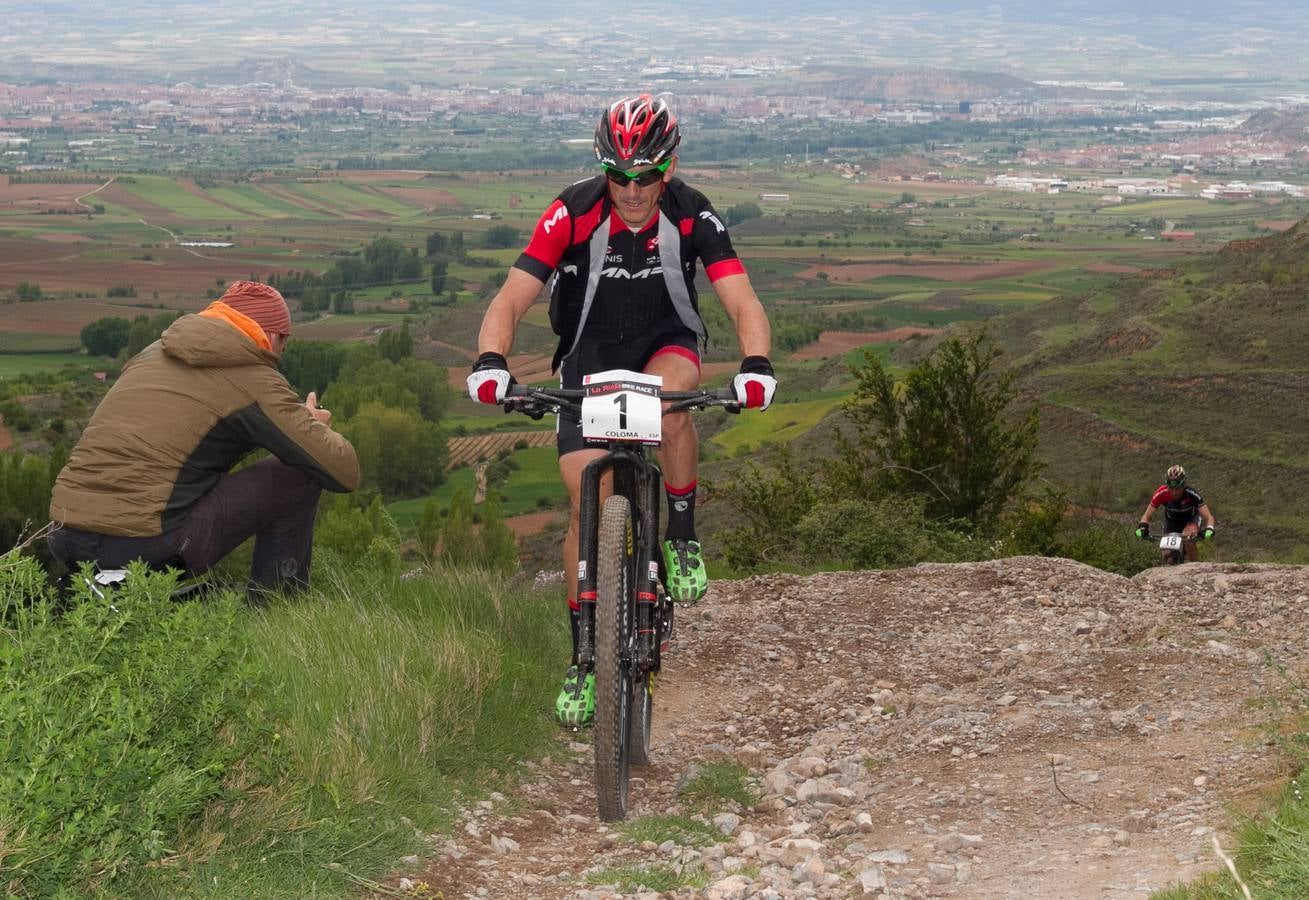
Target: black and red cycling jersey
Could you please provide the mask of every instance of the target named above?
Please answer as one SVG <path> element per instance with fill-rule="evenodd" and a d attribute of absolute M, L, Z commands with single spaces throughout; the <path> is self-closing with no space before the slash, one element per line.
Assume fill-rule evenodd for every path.
<path fill-rule="evenodd" d="M 576 345 L 580 327 L 589 338 L 618 343 L 680 322 L 704 340 L 704 327 L 699 318 L 695 282 L 697 261 L 702 261 L 710 282 L 745 272 L 723 223 L 705 196 L 675 177 L 666 184 L 657 211 L 649 223 L 634 232 L 612 210 L 605 175 L 598 175 L 567 187 L 540 217 L 529 243 L 514 265 L 544 282 L 553 276 L 550 316 L 553 329 L 561 339 L 551 367 L 555 369 Z M 602 226 L 608 230 L 599 277 L 588 295 L 588 281 L 593 260 L 601 259 L 595 241 Z M 666 282 L 665 263 L 681 267 L 684 287 Z M 675 234 L 677 247 L 661 248 L 661 234 L 665 241 Z"/>
<path fill-rule="evenodd" d="M 1174 498 L 1168 485 L 1161 485 L 1154 493 L 1149 505 L 1150 511 L 1161 506 L 1164 510 L 1166 527 L 1171 531 L 1179 531 L 1199 516 L 1199 510 L 1205 503 L 1201 495 L 1191 487 L 1184 487 L 1178 497 Z"/>

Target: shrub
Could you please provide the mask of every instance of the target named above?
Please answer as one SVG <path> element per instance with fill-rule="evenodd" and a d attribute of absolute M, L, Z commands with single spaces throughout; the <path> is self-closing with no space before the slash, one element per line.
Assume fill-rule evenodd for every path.
<path fill-rule="evenodd" d="M 880 483 L 873 489 L 920 494 L 927 499 L 927 512 L 936 519 L 966 519 L 975 526 L 989 527 L 1022 485 L 1029 483 L 1037 470 L 1035 456 L 1039 419 L 1035 406 L 1022 413 L 1015 408 L 1018 395 L 1014 372 L 998 369 L 999 352 L 982 332 L 965 339 L 949 338 L 897 382 L 878 357 L 865 350 L 863 365 L 852 366 L 857 388 L 845 408 L 858 433 L 853 442 L 841 441 L 842 464 L 834 474 L 856 494 L 868 493 L 870 481 Z"/>
<path fill-rule="evenodd" d="M 180 829 L 223 789 L 226 771 L 255 746 L 257 711 L 252 706 L 257 684 L 238 622 L 239 606 L 234 594 L 204 603 L 175 603 L 168 597 L 176 578 L 134 568 L 126 583 L 105 597 L 96 597 L 84 585 L 73 590 L 63 612 L 37 563 L 12 551 L 0 558 L 0 591 L 5 603 L 0 645 L 0 845 L 9 894 L 46 896 L 61 891 L 95 892 L 132 867 L 169 856 Z"/>
<path fill-rule="evenodd" d="M 977 558 L 978 550 L 966 534 L 930 520 L 925 516 L 922 497 L 892 495 L 877 501 L 845 499 L 817 505 L 796 525 L 790 553 L 800 565 L 824 564 L 856 569 L 904 567 L 927 561 L 950 562 Z"/>

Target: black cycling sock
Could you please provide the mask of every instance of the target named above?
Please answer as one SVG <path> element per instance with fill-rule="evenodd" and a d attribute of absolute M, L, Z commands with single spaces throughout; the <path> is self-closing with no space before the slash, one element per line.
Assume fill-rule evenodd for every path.
<path fill-rule="evenodd" d="M 668 508 L 668 520 L 665 535 L 666 540 L 678 539 L 695 540 L 694 510 L 695 506 L 697 483 L 693 481 L 688 487 L 675 489 L 665 483 Z"/>
<path fill-rule="evenodd" d="M 579 643 L 580 621 L 580 611 L 569 608 L 569 613 L 572 643 L 572 652 L 571 665 L 575 666 L 579 664 Z"/>

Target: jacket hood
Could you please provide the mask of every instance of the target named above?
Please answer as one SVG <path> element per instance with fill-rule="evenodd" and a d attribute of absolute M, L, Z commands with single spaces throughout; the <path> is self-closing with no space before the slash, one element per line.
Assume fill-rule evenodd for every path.
<path fill-rule="evenodd" d="M 229 367 L 261 364 L 276 367 L 279 360 L 275 354 L 256 345 L 254 341 L 226 319 L 190 314 L 179 319 L 163 332 L 160 343 L 165 354 L 189 365 L 199 367 Z"/>

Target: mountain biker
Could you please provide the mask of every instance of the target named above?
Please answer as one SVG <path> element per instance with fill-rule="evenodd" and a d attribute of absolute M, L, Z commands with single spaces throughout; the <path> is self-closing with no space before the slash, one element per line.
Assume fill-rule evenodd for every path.
<path fill-rule="evenodd" d="M 579 388 L 584 375 L 612 369 L 635 370 L 661 376 L 666 390 L 685 391 L 699 387 L 701 348 L 707 339 L 694 284 L 698 259 L 734 326 L 743 360 L 732 385 L 742 406 L 766 409 L 778 384 L 768 358 L 771 327 L 723 223 L 705 196 L 675 177 L 681 133 L 667 102 L 644 94 L 614 102 L 601 115 L 592 146 L 603 171 L 564 189 L 540 217 L 530 240 L 486 312 L 479 336 L 479 356 L 466 382 L 472 400 L 498 405 L 515 382 L 506 362 L 520 320 L 551 280 L 550 320 L 560 340 L 552 362 L 564 388 Z M 689 412 L 665 416 L 660 457 L 669 509 L 663 550 L 668 594 L 677 601 L 694 602 L 706 593 L 708 580 L 694 522 L 699 442 Z M 577 565 L 581 476 L 585 466 L 605 451 L 585 448 L 579 424 L 560 419 L 558 426 L 559 467 L 571 500 L 571 517 L 563 547 L 574 652 L 555 711 L 562 724 L 577 725 L 590 720 L 595 705 L 591 675 L 579 692 Z"/>
<path fill-rule="evenodd" d="M 1201 540 L 1213 539 L 1216 527 L 1215 518 L 1200 494 L 1193 488 L 1186 485 L 1186 473 L 1181 465 L 1172 465 L 1166 471 L 1164 484 L 1156 489 L 1135 531 L 1137 537 L 1144 539 L 1149 536 L 1150 521 L 1156 509 L 1162 506 L 1164 510 L 1166 533 L 1178 533 L 1189 537 L 1199 533 Z M 1184 546 L 1187 561 L 1195 562 L 1198 557 L 1198 549 L 1194 541 L 1185 541 Z"/>
<path fill-rule="evenodd" d="M 247 597 L 261 605 L 272 591 L 291 593 L 308 587 L 314 520 L 322 489 L 346 493 L 357 488 L 361 473 L 353 445 L 330 427 L 331 414 L 318 406 L 314 392 L 302 403 L 277 367 L 292 330 L 289 310 L 281 294 L 270 285 L 238 280 L 203 311 L 177 319 L 157 340 L 130 360 L 97 408 L 54 484 L 49 514 L 56 526 L 47 539 L 53 557 L 70 568 L 91 561 L 104 568 L 119 568 L 138 558 L 153 566 L 172 566 L 194 574 L 205 572 L 250 537 L 255 539 Z M 272 455 L 235 473 L 230 471 L 241 458 L 260 447 Z"/>

